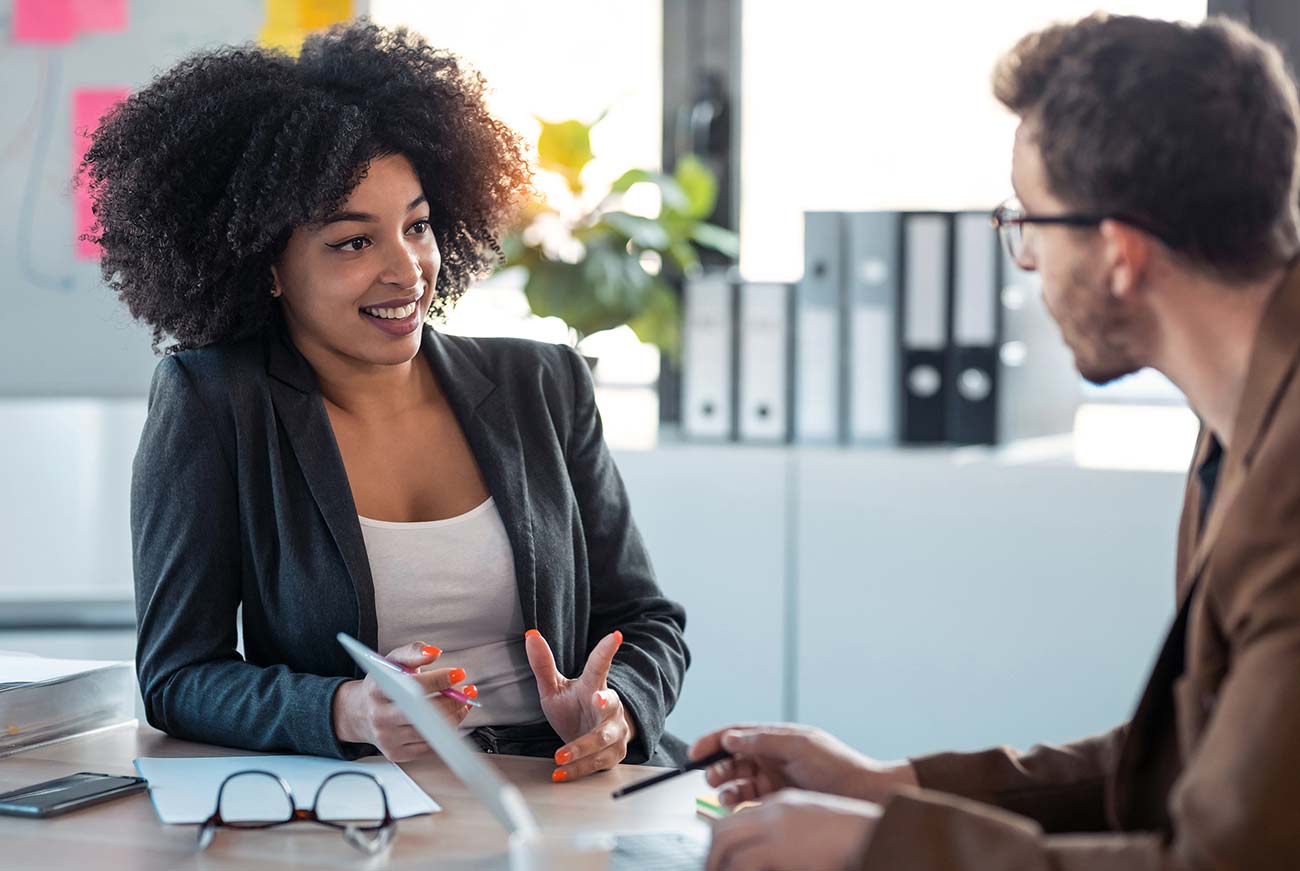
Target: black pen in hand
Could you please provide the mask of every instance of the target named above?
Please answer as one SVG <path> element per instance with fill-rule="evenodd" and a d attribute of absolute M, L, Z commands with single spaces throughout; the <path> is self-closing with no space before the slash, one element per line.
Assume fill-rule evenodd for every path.
<path fill-rule="evenodd" d="M 691 762 L 682 768 L 662 773 L 617 790 L 612 793 L 612 798 L 617 799 L 692 771 L 704 769 L 712 765 L 732 757 L 731 752 L 724 750 L 719 750 L 714 753 L 700 759 Z"/>

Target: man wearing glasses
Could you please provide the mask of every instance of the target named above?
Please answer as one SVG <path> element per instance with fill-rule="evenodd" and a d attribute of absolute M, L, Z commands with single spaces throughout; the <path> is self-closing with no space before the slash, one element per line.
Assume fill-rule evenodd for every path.
<path fill-rule="evenodd" d="M 735 726 L 704 737 L 691 750 L 696 759 L 723 747 L 735 755 L 708 772 L 726 805 L 761 797 L 762 806 L 735 814 L 716 828 L 711 869 L 997 869 L 1103 871 L 1134 869 L 1300 869 L 1300 291 L 1296 88 L 1278 51 L 1238 24 L 1213 18 L 1198 26 L 1099 15 L 1029 35 L 1000 62 L 994 92 L 1021 119 L 1014 143 L 1012 182 L 1018 198 L 993 214 L 1015 261 L 1042 276 L 1045 300 L 1085 378 L 1100 384 L 1150 366 L 1181 387 L 1203 424 L 1186 490 L 1177 551 L 1176 616 L 1135 713 L 1110 733 L 1068 745 L 939 754 L 893 765 L 875 762 L 817 730 L 794 726 Z"/>

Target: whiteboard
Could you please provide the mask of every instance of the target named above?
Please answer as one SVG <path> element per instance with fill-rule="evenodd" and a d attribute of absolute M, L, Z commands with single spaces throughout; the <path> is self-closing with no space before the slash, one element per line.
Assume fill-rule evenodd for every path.
<path fill-rule="evenodd" d="M 126 28 L 119 32 L 82 33 L 61 46 L 19 44 L 13 39 L 14 3 L 10 0 L 0 12 L 0 139 L 0 301 L 0 396 L 123 397 L 145 395 L 157 360 L 150 348 L 150 329 L 134 322 L 123 304 L 100 280 L 97 263 L 75 257 L 76 226 L 72 190 L 73 100 L 78 90 L 123 87 L 134 92 L 191 52 L 255 40 L 267 16 L 267 0 L 224 0 L 220 3 L 166 0 L 129 0 Z"/>

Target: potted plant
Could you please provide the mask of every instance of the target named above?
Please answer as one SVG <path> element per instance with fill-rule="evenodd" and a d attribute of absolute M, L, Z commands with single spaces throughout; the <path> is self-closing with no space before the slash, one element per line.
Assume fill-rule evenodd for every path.
<path fill-rule="evenodd" d="M 713 249 L 734 260 L 738 255 L 738 237 L 731 231 L 706 222 L 716 204 L 717 182 L 712 172 L 693 155 L 680 159 L 671 174 L 636 168 L 623 172 L 603 194 L 585 188 L 581 171 L 593 160 L 590 132 L 603 116 L 590 124 L 575 120 L 550 122 L 539 119 L 542 127 L 537 147 L 539 171 L 562 178 L 547 197 L 531 202 L 503 240 L 506 267 L 520 267 L 527 272 L 523 290 L 534 314 L 561 318 L 575 333 L 578 342 L 591 334 L 627 324 L 641 341 L 656 345 L 674 360 L 680 351 L 680 320 L 678 298 L 673 286 L 700 269 L 700 248 Z M 629 210 L 628 193 L 638 185 L 658 188 L 658 207 L 651 214 Z"/>

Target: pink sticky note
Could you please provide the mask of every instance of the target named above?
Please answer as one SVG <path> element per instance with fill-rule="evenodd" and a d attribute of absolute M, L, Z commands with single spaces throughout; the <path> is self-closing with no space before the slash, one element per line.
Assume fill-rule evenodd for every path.
<path fill-rule="evenodd" d="M 126 29 L 128 0 L 73 0 L 76 24 L 81 31 L 96 31 L 119 32 Z"/>
<path fill-rule="evenodd" d="M 126 88 L 111 88 L 107 89 L 84 89 L 73 91 L 73 127 L 72 136 L 73 174 L 77 173 L 90 143 L 90 134 L 98 127 L 101 117 L 115 105 L 126 98 L 130 90 Z M 99 246 L 79 238 L 90 231 L 94 223 L 94 216 L 86 179 L 82 178 L 75 190 L 75 251 L 77 258 L 85 260 L 96 260 L 99 256 Z"/>
<path fill-rule="evenodd" d="M 14 0 L 12 40 L 19 43 L 56 44 L 69 42 L 76 36 L 78 17 L 75 5 L 76 0 Z"/>

